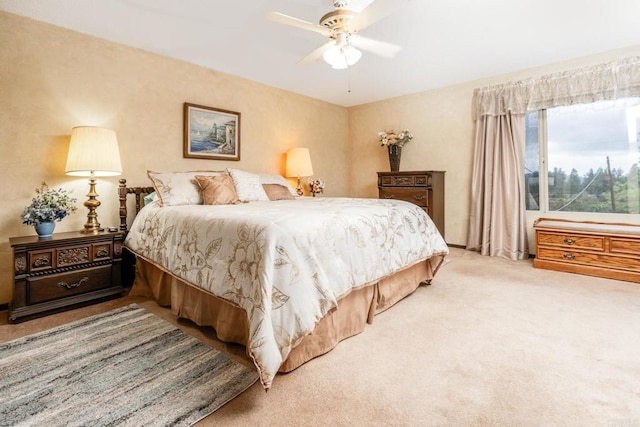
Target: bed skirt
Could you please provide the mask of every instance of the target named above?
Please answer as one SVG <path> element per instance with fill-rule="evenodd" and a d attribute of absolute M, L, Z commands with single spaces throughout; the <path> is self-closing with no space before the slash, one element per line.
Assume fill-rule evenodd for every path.
<path fill-rule="evenodd" d="M 444 258 L 438 255 L 428 260 L 421 262 L 370 285 L 354 289 L 338 301 L 338 307 L 318 322 L 313 332 L 305 337 L 290 353 L 288 357 L 281 365 L 279 372 L 290 372 L 304 363 L 333 349 L 338 342 L 363 331 L 366 323 L 371 324 L 375 315 L 387 309 L 416 290 L 422 284 L 429 284 Z M 180 318 L 186 318 L 201 326 L 210 326 L 214 328 L 217 336 L 221 341 L 238 343 L 246 346 L 248 339 L 248 320 L 244 310 L 232 303 L 185 282 L 168 273 L 149 262 L 137 257 L 135 281 L 129 295 L 136 296 L 149 296 L 154 298 L 160 306 L 170 306 L 172 313 Z"/>

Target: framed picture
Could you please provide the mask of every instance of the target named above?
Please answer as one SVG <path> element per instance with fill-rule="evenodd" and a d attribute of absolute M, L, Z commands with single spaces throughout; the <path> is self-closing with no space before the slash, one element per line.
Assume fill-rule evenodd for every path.
<path fill-rule="evenodd" d="M 240 161 L 240 113 L 231 111 L 187 103 L 184 103 L 184 140 L 183 157 L 192 158 Z"/>

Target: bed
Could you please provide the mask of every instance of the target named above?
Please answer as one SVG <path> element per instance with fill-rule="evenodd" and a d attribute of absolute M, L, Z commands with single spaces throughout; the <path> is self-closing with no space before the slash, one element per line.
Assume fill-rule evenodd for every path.
<path fill-rule="evenodd" d="M 121 229 L 126 232 L 125 247 L 135 258 L 135 278 L 131 292 L 151 295 L 161 306 L 169 306 L 176 316 L 188 319 L 202 326 L 212 326 L 220 340 L 242 344 L 258 370 L 263 387 L 269 389 L 277 372 L 290 372 L 306 362 L 331 350 L 340 341 L 361 332 L 375 315 L 389 308 L 423 284 L 429 284 L 448 253 L 448 248 L 435 226 L 422 209 L 408 202 L 376 199 L 289 197 L 220 205 L 194 204 L 168 204 L 156 199 L 144 205 L 141 198 L 161 187 L 127 187 L 124 178 L 119 187 Z M 127 195 L 135 195 L 136 214 L 129 228 Z"/>

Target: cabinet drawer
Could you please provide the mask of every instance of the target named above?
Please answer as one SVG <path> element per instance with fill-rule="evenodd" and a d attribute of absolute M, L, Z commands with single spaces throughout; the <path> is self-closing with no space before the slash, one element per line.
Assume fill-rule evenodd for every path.
<path fill-rule="evenodd" d="M 28 291 L 28 304 L 35 304 L 110 287 L 111 286 L 111 266 L 107 265 L 69 272 L 49 275 L 32 277 L 27 280 Z"/>
<path fill-rule="evenodd" d="M 379 191 L 379 199 L 390 199 L 401 200 L 413 203 L 419 206 L 423 207 L 427 207 L 428 203 L 427 191 L 425 190 L 414 189 L 394 188 L 381 188 Z"/>
<path fill-rule="evenodd" d="M 605 240 L 603 236 L 587 236 L 574 234 L 558 233 L 539 231 L 537 234 L 537 245 L 558 246 L 565 248 L 585 249 L 601 251 L 605 251 Z"/>
<path fill-rule="evenodd" d="M 615 269 L 640 271 L 640 258 L 626 257 L 578 251 L 574 251 L 566 249 L 538 248 L 537 258 L 562 262 L 568 264 L 577 264 L 595 266 Z"/>
<path fill-rule="evenodd" d="M 614 237 L 610 237 L 610 249 L 611 253 L 626 254 L 640 256 L 640 240 L 636 239 L 630 239 Z"/>

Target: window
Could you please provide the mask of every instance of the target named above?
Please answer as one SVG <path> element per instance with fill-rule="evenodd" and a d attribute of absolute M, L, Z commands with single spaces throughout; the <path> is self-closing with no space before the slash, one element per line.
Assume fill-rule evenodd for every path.
<path fill-rule="evenodd" d="M 640 199 L 638 165 L 640 158 L 640 97 L 559 107 L 528 113 L 526 117 L 525 176 L 527 210 L 538 210 L 544 212 L 578 212 L 636 214 L 640 213 Z"/>

